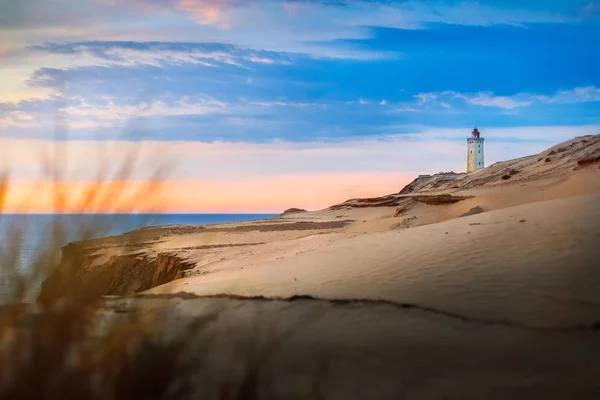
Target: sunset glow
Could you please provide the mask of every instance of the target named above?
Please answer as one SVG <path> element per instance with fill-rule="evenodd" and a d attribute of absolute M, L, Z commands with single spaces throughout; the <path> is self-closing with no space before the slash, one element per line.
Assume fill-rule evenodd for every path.
<path fill-rule="evenodd" d="M 81 1 L 59 0 L 10 1 L 0 8 L 0 166 L 10 173 L 11 187 L 4 209 L 9 212 L 279 212 L 290 207 L 318 209 L 356 197 L 377 196 L 395 192 L 419 174 L 465 170 L 464 140 L 476 124 L 486 137 L 486 162 L 529 155 L 570 137 L 600 132 L 600 79 L 596 67 L 600 62 L 598 11 L 588 0 L 543 4 L 535 1 L 443 2 L 256 0 Z M 154 195 L 132 198 L 146 180 Z M 51 193 L 65 193 L 65 200 L 56 201 Z M 127 171 L 118 171 L 130 159 L 135 161 Z M 60 182 L 53 192 L 52 176 Z M 97 203 L 85 203 L 92 194 Z M 118 193 L 128 200 L 116 201 Z"/>

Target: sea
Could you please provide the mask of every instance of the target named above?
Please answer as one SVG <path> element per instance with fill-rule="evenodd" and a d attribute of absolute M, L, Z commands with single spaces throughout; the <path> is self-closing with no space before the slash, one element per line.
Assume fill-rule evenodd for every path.
<path fill-rule="evenodd" d="M 44 251 L 51 248 L 57 249 L 73 241 L 118 235 L 148 226 L 187 225 L 202 225 L 238 222 L 265 219 L 273 217 L 277 214 L 0 214 L 0 303 L 6 302 L 12 295 L 15 284 L 14 273 L 26 273 L 41 254 L 48 254 Z"/>

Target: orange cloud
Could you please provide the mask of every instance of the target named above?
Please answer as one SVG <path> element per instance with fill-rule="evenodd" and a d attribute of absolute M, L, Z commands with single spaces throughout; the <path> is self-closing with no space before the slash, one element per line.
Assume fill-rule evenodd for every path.
<path fill-rule="evenodd" d="M 230 22 L 229 18 L 225 12 L 226 5 L 224 0 L 179 0 L 178 4 L 178 8 L 185 10 L 195 22 L 207 25 L 213 25 L 217 24 L 222 27 L 226 27 L 230 26 Z"/>

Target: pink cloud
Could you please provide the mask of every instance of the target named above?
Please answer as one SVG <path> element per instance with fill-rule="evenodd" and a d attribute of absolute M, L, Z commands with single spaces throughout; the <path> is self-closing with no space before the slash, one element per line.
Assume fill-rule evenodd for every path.
<path fill-rule="evenodd" d="M 225 0 L 179 0 L 177 4 L 178 8 L 186 11 L 189 15 L 191 19 L 198 23 L 206 25 L 217 25 L 221 27 L 228 27 L 232 24 L 227 12 L 229 4 L 229 2 Z"/>

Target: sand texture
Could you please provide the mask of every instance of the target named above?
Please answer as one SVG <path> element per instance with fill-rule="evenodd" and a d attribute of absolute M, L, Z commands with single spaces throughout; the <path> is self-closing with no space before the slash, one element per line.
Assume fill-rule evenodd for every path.
<path fill-rule="evenodd" d="M 280 398 L 598 398 L 600 369 L 600 207 L 600 135 L 576 138 L 536 155 L 494 164 L 476 173 L 419 178 L 397 193 L 372 199 L 352 199 L 321 211 L 292 210 L 270 220 L 207 226 L 179 226 L 148 228 L 117 237 L 72 244 L 64 250 L 63 262 L 78 265 L 82 291 L 118 295 L 139 294 L 148 308 L 168 302 L 173 318 L 167 330 L 180 330 L 194 319 L 217 312 L 218 318 L 199 334 L 198 343 L 212 342 L 208 351 L 215 362 L 203 379 L 216 380 L 229 375 L 234 386 L 243 380 L 244 368 L 241 358 L 252 354 L 262 371 L 257 383 L 261 396 Z M 210 385 L 198 385 L 203 398 L 219 398 Z M 249 353 L 230 351 L 237 346 L 250 346 Z M 51 278 L 43 287 L 48 293 L 55 287 Z"/>

